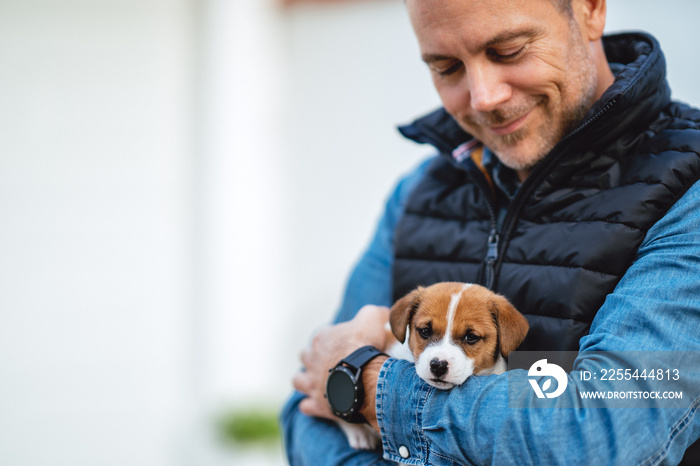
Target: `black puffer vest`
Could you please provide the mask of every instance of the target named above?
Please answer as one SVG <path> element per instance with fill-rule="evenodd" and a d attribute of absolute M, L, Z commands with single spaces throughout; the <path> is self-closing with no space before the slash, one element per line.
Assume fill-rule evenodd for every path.
<path fill-rule="evenodd" d="M 665 79 L 665 59 L 655 39 L 642 33 L 609 36 L 603 39 L 608 60 L 625 65 L 615 81 L 584 118 L 584 122 L 557 145 L 526 179 L 509 207 L 501 229 L 497 231 L 491 191 L 483 174 L 471 159 L 457 163 L 450 154 L 457 146 L 471 139 L 443 109 L 400 129 L 407 138 L 436 146 L 444 157 L 437 158 L 411 195 L 395 234 L 394 297 L 398 299 L 416 286 L 443 281 L 479 282 L 506 296 L 528 318 L 531 329 L 520 350 L 578 350 L 579 339 L 587 333 L 594 316 L 636 257 L 636 253 L 647 232 L 700 176 L 700 111 L 670 100 L 670 91 Z"/>

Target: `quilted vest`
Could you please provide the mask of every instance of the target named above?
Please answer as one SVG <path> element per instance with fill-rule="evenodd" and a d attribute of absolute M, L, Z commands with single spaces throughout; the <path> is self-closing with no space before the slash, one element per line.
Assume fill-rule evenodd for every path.
<path fill-rule="evenodd" d="M 400 129 L 407 138 L 434 145 L 441 153 L 411 194 L 395 233 L 393 292 L 396 300 L 417 286 L 446 281 L 480 283 L 507 297 L 528 319 L 531 329 L 520 350 L 578 350 L 579 339 L 586 334 L 597 311 L 633 262 L 647 232 L 700 176 L 700 110 L 672 101 L 665 76 L 665 59 L 654 37 L 637 33 L 604 37 L 604 45 L 609 62 L 624 64 L 614 83 L 588 113 L 579 127 L 567 135 L 533 170 L 511 202 L 501 228 L 497 228 L 495 208 L 487 180 L 471 158 L 460 162 L 451 157 L 455 148 L 473 139 L 442 109 Z"/>

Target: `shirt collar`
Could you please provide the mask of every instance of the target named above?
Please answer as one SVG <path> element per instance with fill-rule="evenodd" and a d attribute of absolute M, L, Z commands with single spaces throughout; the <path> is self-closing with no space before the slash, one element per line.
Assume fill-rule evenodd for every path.
<path fill-rule="evenodd" d="M 506 166 L 490 151 L 488 147 L 484 146 L 482 158 L 482 163 L 485 168 L 490 174 L 496 187 L 511 201 L 521 184 L 514 170 Z"/>
<path fill-rule="evenodd" d="M 513 198 L 517 190 L 521 184 L 515 171 L 503 165 L 491 150 L 476 139 L 473 139 L 458 146 L 452 153 L 453 158 L 458 162 L 462 162 L 471 156 L 477 149 L 482 148 L 480 164 L 494 186 L 509 200 Z"/>

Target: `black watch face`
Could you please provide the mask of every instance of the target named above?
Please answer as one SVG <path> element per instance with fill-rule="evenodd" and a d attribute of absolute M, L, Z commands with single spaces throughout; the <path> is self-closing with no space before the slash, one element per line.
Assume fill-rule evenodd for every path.
<path fill-rule="evenodd" d="M 329 376 L 327 383 L 327 394 L 330 405 L 337 411 L 341 413 L 346 413 L 350 411 L 354 404 L 356 395 L 355 390 L 355 385 L 352 376 L 341 367 L 333 371 Z"/>

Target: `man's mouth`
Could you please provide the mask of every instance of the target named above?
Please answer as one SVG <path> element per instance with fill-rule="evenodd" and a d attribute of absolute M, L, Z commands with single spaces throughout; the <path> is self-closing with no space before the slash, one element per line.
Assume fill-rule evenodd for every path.
<path fill-rule="evenodd" d="M 509 134 L 516 131 L 522 127 L 524 123 L 531 111 L 529 111 L 521 116 L 505 124 L 499 125 L 495 125 L 487 126 L 488 130 L 496 135 L 501 136 Z"/>

